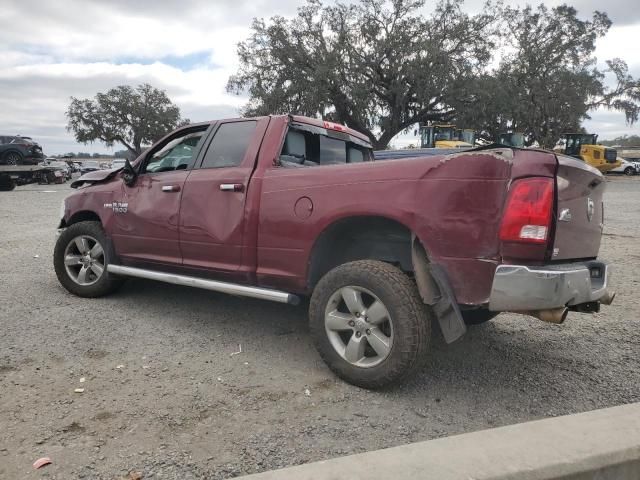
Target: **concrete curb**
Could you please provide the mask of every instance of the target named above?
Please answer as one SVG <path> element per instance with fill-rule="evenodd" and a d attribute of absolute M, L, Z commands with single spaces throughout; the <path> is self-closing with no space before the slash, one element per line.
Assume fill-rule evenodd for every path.
<path fill-rule="evenodd" d="M 609 480 L 640 480 L 640 403 L 519 424 L 412 444 L 241 477 L 247 480 L 308 480 L 335 479 L 364 480 L 391 479 L 395 480 L 424 478 L 438 480 L 469 480 L 492 479 L 544 480 L 549 479 L 578 480 L 586 479 Z"/>

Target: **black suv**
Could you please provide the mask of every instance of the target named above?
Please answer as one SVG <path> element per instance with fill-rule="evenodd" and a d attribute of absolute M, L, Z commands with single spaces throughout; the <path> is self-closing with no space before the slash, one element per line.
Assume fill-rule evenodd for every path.
<path fill-rule="evenodd" d="M 0 136 L 0 164 L 9 165 L 36 165 L 42 161 L 44 157 L 41 147 L 29 137 L 15 136 Z"/>

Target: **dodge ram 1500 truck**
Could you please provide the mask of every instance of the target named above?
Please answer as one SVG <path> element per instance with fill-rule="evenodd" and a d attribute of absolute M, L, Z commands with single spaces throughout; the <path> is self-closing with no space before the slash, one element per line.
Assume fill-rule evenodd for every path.
<path fill-rule="evenodd" d="M 437 320 L 447 343 L 465 334 L 467 324 L 485 322 L 501 312 L 517 312 L 560 324 L 570 311 L 589 313 L 612 301 L 614 293 L 608 290 L 608 265 L 597 259 L 603 225 L 603 175 L 583 162 L 547 151 L 499 147 L 471 150 L 452 154 L 374 161 L 369 138 L 347 127 L 311 118 L 285 115 L 215 121 L 190 125 L 172 132 L 122 169 L 89 173 L 71 184 L 78 190 L 64 200 L 53 262 L 59 282 L 69 291 L 83 297 L 98 297 L 115 291 L 126 277 L 136 277 L 291 304 L 309 296 L 310 333 L 321 357 L 336 374 L 347 381 L 366 388 L 378 388 L 400 381 L 416 369 L 427 354 L 432 322 Z"/>

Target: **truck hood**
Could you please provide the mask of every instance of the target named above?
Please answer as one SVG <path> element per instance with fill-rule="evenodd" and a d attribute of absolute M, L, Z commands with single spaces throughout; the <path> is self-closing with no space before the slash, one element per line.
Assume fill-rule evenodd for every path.
<path fill-rule="evenodd" d="M 107 170 L 99 170 L 87 173 L 83 175 L 71 183 L 71 188 L 78 188 L 87 185 L 91 185 L 107 181 L 114 177 L 116 173 L 120 171 L 123 167 Z"/>

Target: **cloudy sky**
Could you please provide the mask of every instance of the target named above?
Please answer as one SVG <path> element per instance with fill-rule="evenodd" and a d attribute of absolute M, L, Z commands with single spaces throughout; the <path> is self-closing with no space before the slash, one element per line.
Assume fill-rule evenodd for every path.
<path fill-rule="evenodd" d="M 0 134 L 19 134 L 32 136 L 42 144 L 47 155 L 72 151 L 109 152 L 102 144 L 78 145 L 65 129 L 65 112 L 70 96 L 89 97 L 116 85 L 148 82 L 167 91 L 172 100 L 180 106 L 184 115 L 194 121 L 235 116 L 246 99 L 225 93 L 226 80 L 237 68 L 236 44 L 247 37 L 252 17 L 292 16 L 303 0 L 64 0 L 57 2 L 41 0 L 3 0 L 0 18 Z M 618 56 L 627 61 L 634 76 L 640 76 L 640 11 L 635 0 L 575 0 L 569 2 L 585 15 L 598 8 L 607 10 L 614 24 L 607 37 L 599 41 L 596 54 L 599 62 Z M 624 114 L 593 111 L 593 119 L 585 124 L 586 128 L 608 138 L 624 134 L 640 134 L 640 126 L 625 126 Z M 475 12 L 482 8 L 480 0 L 467 0 L 465 10 Z M 546 1 L 549 6 L 562 2 Z"/>

